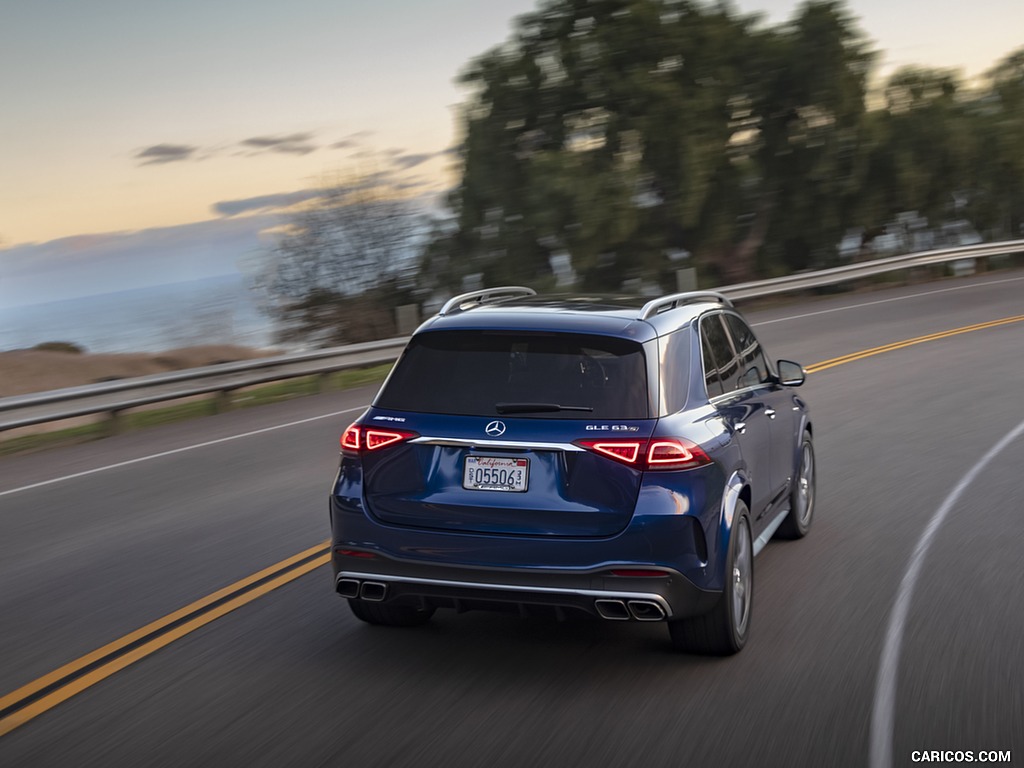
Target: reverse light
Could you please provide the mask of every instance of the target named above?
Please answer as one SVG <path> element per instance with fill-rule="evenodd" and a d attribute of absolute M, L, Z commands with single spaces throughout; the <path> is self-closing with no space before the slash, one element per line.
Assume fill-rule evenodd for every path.
<path fill-rule="evenodd" d="M 394 444 L 418 437 L 418 433 L 404 430 L 379 429 L 353 424 L 346 429 L 341 438 L 340 442 L 342 449 L 351 452 L 375 451 Z"/>
<path fill-rule="evenodd" d="M 576 444 L 589 450 L 640 470 L 675 470 L 688 469 L 708 464 L 712 461 L 699 446 L 681 438 L 656 438 L 649 440 L 577 440 Z"/>

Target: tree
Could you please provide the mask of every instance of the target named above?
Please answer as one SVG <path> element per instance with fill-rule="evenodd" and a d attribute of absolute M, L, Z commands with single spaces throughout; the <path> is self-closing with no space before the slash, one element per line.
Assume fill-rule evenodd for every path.
<path fill-rule="evenodd" d="M 1024 117 L 1024 47 L 1003 57 L 986 75 L 986 88 L 976 104 L 983 150 L 979 152 L 978 163 L 988 183 L 977 196 L 977 204 L 971 207 L 980 230 L 990 232 L 997 237 L 1015 238 L 1024 235 Z"/>
<path fill-rule="evenodd" d="M 255 269 L 255 283 L 267 300 L 268 310 L 278 323 L 278 340 L 334 344 L 350 343 L 394 335 L 393 308 L 406 299 L 411 288 L 409 275 L 415 266 L 415 251 L 422 234 L 419 210 L 389 171 L 338 174 L 322 182 L 318 196 L 287 214 L 273 251 L 263 255 Z"/>
<path fill-rule="evenodd" d="M 487 284 L 527 280 L 542 288 L 554 283 L 553 260 L 568 258 L 583 290 L 617 290 L 626 278 L 652 278 L 670 287 L 676 259 L 689 252 L 712 278 L 743 280 L 756 273 L 805 266 L 811 255 L 838 241 L 844 222 L 844 199 L 853 194 L 853 151 L 864 110 L 866 81 L 872 57 L 860 33 L 838 2 L 807 3 L 785 27 L 765 28 L 757 17 L 737 15 L 725 4 L 710 6 L 678 0 L 547 0 L 538 11 L 520 18 L 514 38 L 470 63 L 461 80 L 473 90 L 463 114 L 462 180 L 451 199 L 455 226 L 428 250 L 428 264 L 444 259 L 448 276 L 482 273 Z"/>

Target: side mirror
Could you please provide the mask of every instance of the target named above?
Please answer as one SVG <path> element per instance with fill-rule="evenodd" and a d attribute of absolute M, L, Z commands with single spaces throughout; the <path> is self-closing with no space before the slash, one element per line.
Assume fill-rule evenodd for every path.
<path fill-rule="evenodd" d="M 802 366 L 794 362 L 787 360 L 778 360 L 777 364 L 778 368 L 780 383 L 786 386 L 796 387 L 802 385 L 806 379 L 806 374 Z"/>

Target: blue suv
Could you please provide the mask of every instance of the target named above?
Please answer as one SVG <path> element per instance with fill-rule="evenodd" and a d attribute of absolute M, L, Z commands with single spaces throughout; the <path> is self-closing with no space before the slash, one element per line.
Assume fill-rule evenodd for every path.
<path fill-rule="evenodd" d="M 330 499 L 335 587 L 358 618 L 371 624 L 409 626 L 427 622 L 438 608 L 546 611 L 561 617 L 580 610 L 610 621 L 666 621 L 673 646 L 682 651 L 723 655 L 738 652 L 748 639 L 752 604 L 754 557 L 772 537 L 800 538 L 808 532 L 814 510 L 815 468 L 811 423 L 805 402 L 794 389 L 804 382 L 803 368 L 791 361 L 770 362 L 749 326 L 723 295 L 709 292 L 680 293 L 652 300 L 599 296 L 538 296 L 529 288 L 504 287 L 454 297 L 416 331 L 371 406 L 341 437 L 341 461 Z"/>

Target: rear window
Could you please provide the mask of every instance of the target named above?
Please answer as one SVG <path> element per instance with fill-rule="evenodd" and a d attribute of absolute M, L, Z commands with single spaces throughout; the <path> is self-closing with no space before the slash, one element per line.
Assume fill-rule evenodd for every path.
<path fill-rule="evenodd" d="M 440 331 L 423 333 L 413 338 L 374 404 L 380 408 L 437 414 L 580 419 L 600 418 L 633 419 L 648 418 L 646 366 L 642 346 L 636 342 L 609 337 L 573 334 L 540 334 L 475 331 Z M 590 410 L 532 412 L 507 410 L 507 406 L 532 403 L 552 404 Z"/>

